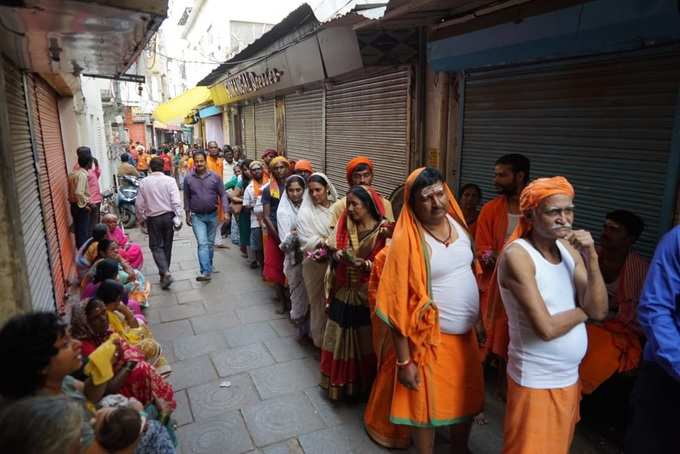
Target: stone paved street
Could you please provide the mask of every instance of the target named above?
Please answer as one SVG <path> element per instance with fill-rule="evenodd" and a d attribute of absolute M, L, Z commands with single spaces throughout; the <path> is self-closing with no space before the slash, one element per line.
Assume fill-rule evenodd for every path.
<path fill-rule="evenodd" d="M 389 452 L 372 443 L 362 428 L 363 404 L 331 404 L 318 387 L 318 354 L 314 348 L 296 342 L 294 328 L 285 316 L 276 314 L 272 290 L 261 281 L 258 271 L 250 270 L 236 247 L 215 251 L 215 267 L 219 271 L 207 285 L 194 280 L 198 272 L 194 238 L 190 228 L 185 227 L 175 238 L 172 270 L 175 281 L 169 291 L 161 290 L 146 236 L 137 229 L 130 231 L 132 239 L 143 246 L 146 262 L 143 270 L 153 286 L 148 316 L 154 335 L 163 345 L 165 353 L 174 370 L 170 379 L 176 391 L 178 407 L 175 416 L 179 424 L 180 452 L 184 454 L 237 454 L 249 452 L 271 454 L 300 453 L 372 453 Z M 488 426 L 474 426 L 471 438 L 471 449 L 477 454 L 500 453 L 502 441 L 502 406 L 495 398 L 487 397 Z M 590 446 L 579 436 L 571 452 L 578 453 L 604 452 L 601 447 Z M 448 452 L 443 436 L 437 443 L 437 452 Z"/>

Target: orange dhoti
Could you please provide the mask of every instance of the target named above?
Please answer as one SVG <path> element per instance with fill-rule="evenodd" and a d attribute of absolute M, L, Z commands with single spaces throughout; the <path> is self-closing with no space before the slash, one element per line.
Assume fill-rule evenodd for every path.
<path fill-rule="evenodd" d="M 590 394 L 605 381 L 617 372 L 625 372 L 638 367 L 641 355 L 641 348 L 640 339 L 634 331 L 616 320 L 609 320 L 600 325 L 596 324 L 587 324 L 588 344 L 587 353 L 580 365 L 579 372 L 583 394 Z"/>
<path fill-rule="evenodd" d="M 568 454 L 574 434 L 575 425 L 579 420 L 580 387 L 578 383 L 564 388 L 548 389 L 527 388 L 519 385 L 508 375 L 507 402 L 504 426 L 504 454 Z"/>
<path fill-rule="evenodd" d="M 409 426 L 419 428 L 430 428 L 451 425 L 471 421 L 474 415 L 482 411 L 484 403 L 484 384 L 477 340 L 473 329 L 467 333 L 460 335 L 441 334 L 436 356 L 429 364 L 419 367 L 420 385 L 417 390 L 410 390 L 399 383 L 396 377 L 396 357 L 393 347 L 389 347 L 381 360 L 378 375 L 374 383 L 365 414 L 364 419 L 368 433 L 377 442 L 387 447 L 402 448 L 409 445 Z"/>

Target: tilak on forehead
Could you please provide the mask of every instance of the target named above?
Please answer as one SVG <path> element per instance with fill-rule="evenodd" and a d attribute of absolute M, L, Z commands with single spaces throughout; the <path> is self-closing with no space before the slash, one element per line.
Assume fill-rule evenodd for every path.
<path fill-rule="evenodd" d="M 426 198 L 435 195 L 442 195 L 444 192 L 444 187 L 441 182 L 437 182 L 433 184 L 428 186 L 427 186 L 422 189 L 420 193 L 422 198 Z"/>

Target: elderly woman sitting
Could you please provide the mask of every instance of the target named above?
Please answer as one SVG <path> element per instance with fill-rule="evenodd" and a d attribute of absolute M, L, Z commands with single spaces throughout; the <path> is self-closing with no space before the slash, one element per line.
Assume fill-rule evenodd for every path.
<path fill-rule="evenodd" d="M 119 268 L 118 279 L 125 287 L 128 292 L 129 298 L 139 302 L 142 306 L 146 307 L 148 298 L 150 294 L 150 283 L 147 283 L 142 273 L 131 266 L 120 254 L 120 248 L 116 242 L 106 239 L 99 241 L 97 249 L 98 253 L 97 260 L 82 280 L 81 287 L 86 288 L 94 279 L 99 261 L 106 259 L 111 259 L 118 263 Z"/>
<path fill-rule="evenodd" d="M 171 368 L 162 354 L 162 349 L 159 343 L 154 339 L 151 331 L 144 323 L 139 321 L 132 311 L 121 301 L 124 294 L 124 288 L 119 282 L 110 279 L 102 282 L 97 290 L 95 298 L 105 305 L 108 324 L 112 332 L 118 335 L 127 342 L 133 345 L 143 352 L 148 362 L 155 367 L 161 375 L 167 375 L 171 372 Z"/>
<path fill-rule="evenodd" d="M 129 263 L 134 269 L 142 269 L 144 258 L 140 245 L 129 241 L 129 237 L 124 233 L 123 228 L 119 225 L 118 218 L 115 214 L 110 213 L 103 216 L 102 220 L 108 229 L 107 239 L 114 241 L 119 245 L 119 253 L 123 259 Z"/>
<path fill-rule="evenodd" d="M 97 402 L 107 395 L 114 394 L 121 394 L 126 397 L 133 397 L 141 402 L 145 407 L 154 406 L 152 411 L 159 414 L 162 421 L 166 421 L 176 406 L 173 389 L 148 361 L 144 353 L 136 346 L 131 344 L 113 330 L 110 330 L 108 309 L 104 303 L 93 298 L 84 305 L 80 304 L 73 307 L 71 330 L 73 334 L 82 344 L 82 354 L 85 359 L 84 371 L 97 387 L 87 393 L 89 400 Z"/>

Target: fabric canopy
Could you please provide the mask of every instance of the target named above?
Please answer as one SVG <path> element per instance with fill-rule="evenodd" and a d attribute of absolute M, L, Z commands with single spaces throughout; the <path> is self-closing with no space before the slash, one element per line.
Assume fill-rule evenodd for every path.
<path fill-rule="evenodd" d="M 210 88 L 199 86 L 193 88 L 178 96 L 162 104 L 155 109 L 152 115 L 154 119 L 166 123 L 174 123 L 183 120 L 195 108 L 200 105 L 211 101 L 211 97 Z"/>

